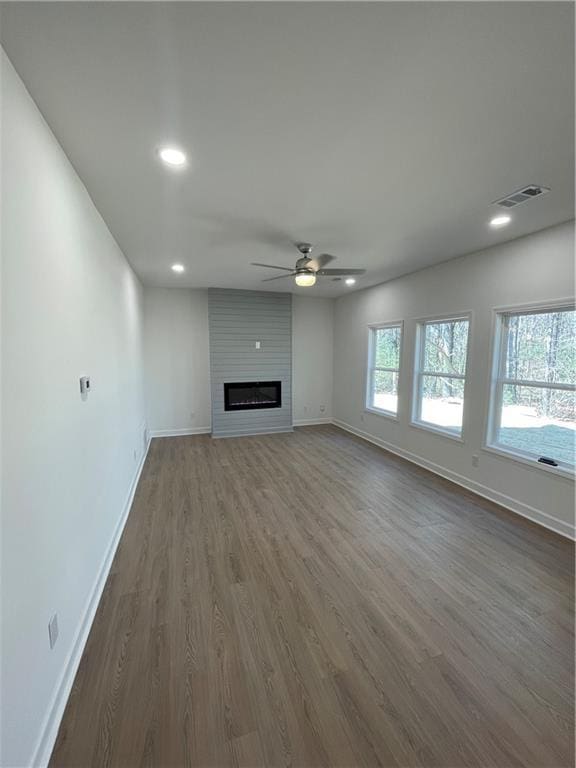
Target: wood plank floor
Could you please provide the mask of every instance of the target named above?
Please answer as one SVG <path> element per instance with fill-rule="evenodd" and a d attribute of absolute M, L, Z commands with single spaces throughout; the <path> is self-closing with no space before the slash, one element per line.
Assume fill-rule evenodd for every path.
<path fill-rule="evenodd" d="M 329 425 L 297 430 L 294 434 L 215 440 L 207 436 L 154 439 L 135 499 L 78 672 L 51 761 L 51 766 L 267 766 L 424 766 L 573 766 L 574 685 L 573 550 L 571 543 Z"/>

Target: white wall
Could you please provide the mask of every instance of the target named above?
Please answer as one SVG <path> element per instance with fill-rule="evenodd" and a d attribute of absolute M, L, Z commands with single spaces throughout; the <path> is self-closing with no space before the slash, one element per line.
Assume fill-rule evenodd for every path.
<path fill-rule="evenodd" d="M 574 508 L 574 485 L 571 480 L 553 475 L 542 468 L 530 466 L 482 451 L 488 403 L 493 313 L 494 307 L 571 297 L 574 290 L 574 226 L 568 223 L 482 252 L 457 259 L 339 299 L 335 306 L 334 415 L 338 422 L 379 442 L 424 465 L 564 534 L 573 534 Z M 472 311 L 467 393 L 463 444 L 409 425 L 416 318 Z M 398 422 L 364 411 L 365 378 L 368 323 L 397 320 L 405 320 Z M 479 455 L 479 467 L 472 467 L 472 455 Z"/>
<path fill-rule="evenodd" d="M 147 424 L 152 434 L 183 434 L 210 430 L 210 388 L 207 290 L 146 288 L 144 292 L 145 324 L 144 344 Z M 332 412 L 332 392 L 333 300 L 299 296 L 293 296 L 293 410 L 295 423 L 329 420 Z"/>
<path fill-rule="evenodd" d="M 333 336 L 334 300 L 294 295 L 293 300 L 293 410 L 294 424 L 321 422 L 331 420 L 332 414 L 333 379 Z"/>
<path fill-rule="evenodd" d="M 39 766 L 48 753 L 74 667 L 75 654 L 94 605 L 90 601 L 108 551 L 123 514 L 144 450 L 144 417 L 141 354 L 142 294 L 140 285 L 92 203 L 86 191 L 7 59 L 2 54 L 1 235 L 2 271 L 2 560 L 1 564 L 2 632 L 2 766 Z M 61 633 L 53 651 L 48 646 L 48 620 L 57 611 Z M 93 390 L 85 402 L 80 399 L 79 376 L 91 375 Z"/>
<path fill-rule="evenodd" d="M 209 358 L 208 299 L 206 290 L 145 288 L 144 294 L 144 347 L 146 404 L 147 422 L 152 434 L 171 434 L 209 431 L 211 422 Z"/>

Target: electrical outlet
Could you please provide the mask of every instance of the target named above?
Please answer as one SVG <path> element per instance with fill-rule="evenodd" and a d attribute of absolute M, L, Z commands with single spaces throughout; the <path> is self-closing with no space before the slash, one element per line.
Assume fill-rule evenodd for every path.
<path fill-rule="evenodd" d="M 479 463 L 479 456 L 477 455 L 473 455 L 472 458 L 472 466 L 474 467 L 478 467 Z"/>
<path fill-rule="evenodd" d="M 135 448 L 133 452 L 133 458 L 135 462 L 137 459 L 137 451 Z"/>
<path fill-rule="evenodd" d="M 56 643 L 59 634 L 58 623 L 58 618 L 56 613 L 51 618 L 48 625 L 49 638 L 50 648 L 53 649 Z"/>
<path fill-rule="evenodd" d="M 304 408 L 304 412 L 307 413 L 309 409 L 308 406 L 305 405 Z"/>
<path fill-rule="evenodd" d="M 319 409 L 321 413 L 324 413 L 326 409 L 326 406 L 324 405 L 320 405 L 320 409 Z"/>
<path fill-rule="evenodd" d="M 364 420 L 364 414 L 361 414 L 360 418 L 361 422 L 364 422 L 365 418 Z"/>

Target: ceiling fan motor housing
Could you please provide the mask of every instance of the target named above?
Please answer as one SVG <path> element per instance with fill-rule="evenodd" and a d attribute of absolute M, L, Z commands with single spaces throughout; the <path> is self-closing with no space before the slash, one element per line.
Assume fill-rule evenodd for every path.
<path fill-rule="evenodd" d="M 302 254 L 302 258 L 298 259 L 296 263 L 296 270 L 300 270 L 305 268 L 308 263 L 311 259 L 310 254 L 313 249 L 313 245 L 305 242 L 301 242 L 296 244 L 298 251 Z"/>
<path fill-rule="evenodd" d="M 295 244 L 298 250 L 304 257 L 309 258 L 311 253 L 313 249 L 313 245 L 305 242 Z"/>

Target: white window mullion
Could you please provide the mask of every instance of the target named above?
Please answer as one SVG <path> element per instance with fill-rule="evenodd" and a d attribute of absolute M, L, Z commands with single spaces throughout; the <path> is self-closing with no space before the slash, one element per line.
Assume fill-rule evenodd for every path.
<path fill-rule="evenodd" d="M 572 391 L 576 390 L 576 385 L 563 382 L 544 382 L 537 380 L 527 380 L 503 378 L 501 379 L 502 385 L 511 385 L 544 389 L 550 389 L 566 391 Z"/>
<path fill-rule="evenodd" d="M 451 378 L 460 380 L 465 381 L 466 377 L 465 375 L 461 374 L 452 373 L 438 372 L 422 371 L 420 375 L 424 376 L 442 378 Z"/>

